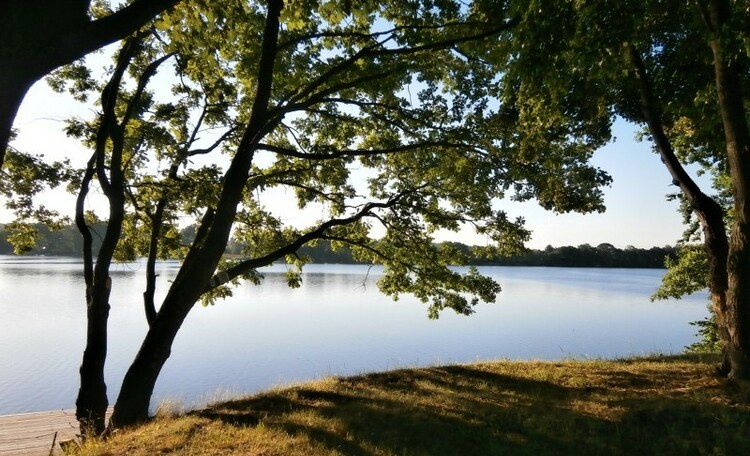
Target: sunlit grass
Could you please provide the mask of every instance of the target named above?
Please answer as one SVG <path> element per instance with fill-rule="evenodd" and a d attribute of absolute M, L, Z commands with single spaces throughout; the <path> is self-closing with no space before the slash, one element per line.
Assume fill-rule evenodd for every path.
<path fill-rule="evenodd" d="M 750 454 L 750 395 L 747 388 L 726 384 L 711 374 L 715 358 L 686 356 L 616 361 L 524 362 L 506 361 L 402 370 L 344 378 L 331 378 L 272 391 L 216 405 L 177 417 L 160 417 L 140 427 L 118 433 L 107 442 L 91 442 L 75 453 L 83 455 L 150 455 L 154 454 L 221 455 L 544 455 L 690 454 L 735 455 Z"/>

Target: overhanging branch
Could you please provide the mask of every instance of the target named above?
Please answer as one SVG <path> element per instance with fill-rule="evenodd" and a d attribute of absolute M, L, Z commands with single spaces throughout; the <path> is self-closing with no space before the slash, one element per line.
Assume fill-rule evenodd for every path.
<path fill-rule="evenodd" d="M 407 144 L 390 148 L 378 149 L 349 149 L 333 151 L 326 153 L 300 152 L 296 150 L 279 146 L 262 143 L 258 145 L 258 150 L 264 150 L 281 155 L 304 159 L 317 160 L 322 160 L 337 159 L 356 156 L 367 156 L 387 154 L 392 154 L 414 150 L 431 147 L 465 148 L 466 146 L 462 144 L 451 143 L 446 141 L 435 141 L 431 142 L 423 142 L 411 144 Z"/>
<path fill-rule="evenodd" d="M 49 63 L 52 68 L 71 62 L 95 50 L 125 37 L 133 33 L 163 12 L 177 4 L 181 0 L 134 0 L 132 3 L 108 16 L 88 23 L 83 27 L 78 28 L 63 36 L 56 44 L 54 50 L 49 53 L 54 56 Z"/>
<path fill-rule="evenodd" d="M 292 242 L 262 257 L 258 258 L 245 260 L 230 268 L 214 275 L 210 280 L 202 295 L 238 277 L 255 269 L 271 264 L 275 261 L 293 253 L 307 243 L 313 240 L 322 238 L 329 229 L 339 226 L 344 226 L 358 221 L 367 216 L 371 215 L 371 211 L 375 209 L 387 208 L 397 204 L 403 194 L 401 194 L 384 203 L 368 203 L 364 205 L 362 209 L 355 214 L 347 218 L 336 219 L 332 219 L 320 225 L 316 228 L 300 236 Z"/>

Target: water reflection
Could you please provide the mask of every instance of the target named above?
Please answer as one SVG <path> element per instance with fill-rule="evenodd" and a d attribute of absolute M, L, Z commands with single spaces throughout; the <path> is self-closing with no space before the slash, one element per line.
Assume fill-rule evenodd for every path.
<path fill-rule="evenodd" d="M 265 269 L 262 286 L 246 284 L 235 290 L 234 297 L 210 307 L 197 306 L 184 324 L 155 390 L 156 400 L 171 397 L 192 404 L 211 397 L 217 391 L 250 391 L 282 383 L 324 376 L 426 364 L 501 358 L 523 358 L 612 357 L 656 352 L 674 353 L 693 342 L 695 329 L 687 324 L 706 315 L 706 295 L 684 300 L 652 303 L 648 300 L 664 271 L 493 267 L 480 269 L 500 281 L 503 290 L 497 303 L 478 307 L 476 315 L 469 318 L 445 312 L 436 322 L 426 319 L 426 306 L 407 296 L 396 302 L 378 293 L 375 283 L 382 270 L 363 266 L 339 265 L 310 265 L 304 275 L 301 289 L 287 289 L 283 265 Z M 69 259 L 0 257 L 1 315 L 0 336 L 0 414 L 72 407 L 77 389 L 77 370 L 85 339 L 85 310 L 82 265 Z M 106 372 L 111 399 L 116 395 L 120 381 L 147 329 L 141 297 L 145 268 L 143 263 L 118 264 L 113 273 L 109 355 Z M 172 262 L 159 264 L 158 294 L 163 297 L 179 265 Z"/>

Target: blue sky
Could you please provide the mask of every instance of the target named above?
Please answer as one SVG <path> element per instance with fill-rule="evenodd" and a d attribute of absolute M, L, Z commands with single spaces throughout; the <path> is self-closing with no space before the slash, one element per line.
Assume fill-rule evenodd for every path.
<path fill-rule="evenodd" d="M 605 203 L 607 210 L 601 214 L 571 214 L 555 215 L 532 204 L 510 204 L 507 212 L 524 216 L 528 226 L 534 232 L 530 247 L 541 248 L 549 244 L 555 246 L 588 243 L 594 245 L 604 242 L 609 242 L 620 248 L 630 245 L 641 247 L 662 246 L 667 244 L 674 245 L 681 237 L 684 227 L 681 216 L 677 211 L 678 201 L 666 201 L 666 195 L 677 192 L 678 188 L 672 185 L 672 180 L 657 154 L 653 153 L 650 143 L 635 141 L 636 126 L 619 120 L 615 125 L 616 140 L 596 152 L 592 163 L 607 171 L 614 178 L 611 186 L 605 189 Z M 695 169 L 689 168 L 690 173 L 706 192 L 710 194 L 710 182 L 706 176 L 696 177 Z"/>
<path fill-rule="evenodd" d="M 677 190 L 671 183 L 671 178 L 657 155 L 653 153 L 649 143 L 634 141 L 636 127 L 619 120 L 615 126 L 615 141 L 601 149 L 594 156 L 593 162 L 613 176 L 612 186 L 605 190 L 606 213 L 600 214 L 568 214 L 556 215 L 542 209 L 534 203 L 519 203 L 504 201 L 499 205 L 513 217 L 522 216 L 534 234 L 528 246 L 534 248 L 543 248 L 547 245 L 560 246 L 588 243 L 594 245 L 607 241 L 621 248 L 631 245 L 643 248 L 673 244 L 679 239 L 684 228 L 675 202 L 667 202 L 664 196 Z M 67 138 L 62 131 L 64 119 L 73 115 L 90 117 L 86 108 L 70 100 L 68 96 L 56 94 L 49 89 L 43 81 L 32 87 L 17 117 L 15 126 L 19 129 L 19 139 L 13 144 L 19 149 L 43 154 L 50 159 L 70 158 L 74 164 L 83 165 L 90 154 L 74 140 Z M 64 212 L 72 212 L 74 205 L 73 197 L 60 189 L 44 196 L 44 203 Z M 468 232 L 448 237 L 462 242 L 482 244 L 484 240 Z M 0 208 L 0 221 L 7 222 L 13 217 L 6 211 Z M 697 179 L 703 188 L 709 190 L 706 177 Z"/>

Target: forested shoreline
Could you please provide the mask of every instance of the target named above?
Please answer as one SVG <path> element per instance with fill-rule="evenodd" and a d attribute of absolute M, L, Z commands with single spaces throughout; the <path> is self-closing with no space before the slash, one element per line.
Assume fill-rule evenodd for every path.
<path fill-rule="evenodd" d="M 671 246 L 655 247 L 646 249 L 629 246 L 623 249 L 618 248 L 608 243 L 603 243 L 596 246 L 585 244 L 574 246 L 548 246 L 544 249 L 529 249 L 522 254 L 510 256 L 495 256 L 491 258 L 482 258 L 472 254 L 471 246 L 460 243 L 449 243 L 471 258 L 470 263 L 476 265 L 570 267 L 613 268 L 664 268 L 665 258 L 676 256 L 676 248 Z M 60 230 L 52 230 L 39 224 L 36 246 L 25 255 L 67 256 L 76 257 L 80 255 L 82 239 L 74 226 L 67 226 Z M 309 257 L 312 263 L 358 264 L 349 248 L 333 249 L 330 242 L 322 241 L 315 246 L 305 246 L 299 249 L 299 254 Z M 12 245 L 7 241 L 8 233 L 0 225 L 0 255 L 14 255 Z M 187 227 L 180 232 L 181 240 L 185 245 L 190 243 L 195 232 L 193 227 Z M 227 248 L 227 253 L 240 254 L 242 246 L 233 240 Z M 98 251 L 101 237 L 94 236 L 94 252 Z M 105 228 L 102 224 L 93 232 L 102 234 Z"/>

